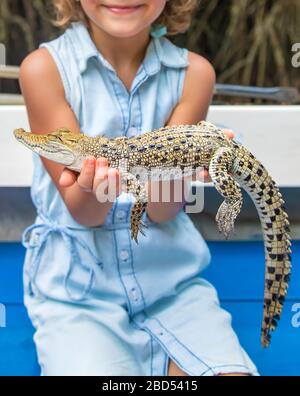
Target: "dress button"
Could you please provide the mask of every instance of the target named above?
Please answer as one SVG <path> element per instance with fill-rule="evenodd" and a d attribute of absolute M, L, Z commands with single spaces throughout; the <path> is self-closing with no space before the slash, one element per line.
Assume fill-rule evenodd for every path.
<path fill-rule="evenodd" d="M 36 244 L 39 243 L 40 233 L 39 235 L 38 233 L 34 235 L 33 242 L 34 243 Z"/>
<path fill-rule="evenodd" d="M 137 128 L 135 127 L 130 127 L 128 130 L 128 136 L 132 137 L 135 136 L 136 136 L 137 132 Z"/>
<path fill-rule="evenodd" d="M 131 291 L 131 293 L 133 297 L 134 301 L 138 301 L 138 296 L 135 288 L 132 288 Z"/>
<path fill-rule="evenodd" d="M 119 257 L 124 261 L 128 259 L 129 255 L 128 251 L 126 250 L 122 250 L 120 253 Z"/>
<path fill-rule="evenodd" d="M 117 210 L 116 216 L 117 214 L 117 218 L 121 220 L 122 219 L 124 219 L 126 214 L 124 210 L 119 210 L 118 212 Z"/>

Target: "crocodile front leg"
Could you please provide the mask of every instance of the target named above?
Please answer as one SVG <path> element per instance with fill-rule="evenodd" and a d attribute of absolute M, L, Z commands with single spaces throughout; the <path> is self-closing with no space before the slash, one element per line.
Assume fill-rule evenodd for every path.
<path fill-rule="evenodd" d="M 127 192 L 132 193 L 136 199 L 131 212 L 131 238 L 135 240 L 136 243 L 138 243 L 137 236 L 139 231 L 140 233 L 145 236 L 143 229 L 143 227 L 147 229 L 147 225 L 141 221 L 144 212 L 145 212 L 148 203 L 147 200 L 147 193 L 145 188 L 132 173 L 125 171 L 121 172 L 121 181 L 126 183 Z"/>
<path fill-rule="evenodd" d="M 234 229 L 234 222 L 241 209 L 243 201 L 241 190 L 238 184 L 237 184 L 229 173 L 229 169 L 231 168 L 233 161 L 232 152 L 226 148 L 219 148 L 210 161 L 209 172 L 213 182 L 217 190 L 225 199 L 217 212 L 216 219 L 219 231 L 223 233 L 227 240 L 229 233 Z"/>

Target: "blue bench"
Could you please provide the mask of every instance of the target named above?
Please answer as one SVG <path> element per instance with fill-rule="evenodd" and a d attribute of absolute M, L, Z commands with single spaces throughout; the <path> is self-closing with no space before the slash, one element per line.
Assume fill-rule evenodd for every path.
<path fill-rule="evenodd" d="M 296 313 L 291 310 L 300 300 L 300 277 L 300 270 L 296 263 L 300 261 L 300 242 L 293 242 L 293 274 L 288 296 L 280 324 L 272 339 L 270 349 L 262 349 L 260 345 L 260 331 L 263 303 L 264 255 L 262 242 L 213 242 L 209 243 L 212 255 L 212 262 L 210 267 L 202 274 L 217 287 L 222 306 L 232 314 L 233 326 L 237 333 L 242 344 L 256 364 L 261 375 L 300 375 L 299 355 L 300 351 L 300 316 L 298 321 L 299 327 L 292 325 L 293 316 L 297 326 Z M 6 307 L 6 327 L 0 328 L 0 375 L 40 375 L 40 370 L 37 360 L 33 337 L 34 331 L 23 306 L 22 275 L 22 268 L 25 251 L 21 244 L 15 243 L 0 243 L 0 303 Z"/>

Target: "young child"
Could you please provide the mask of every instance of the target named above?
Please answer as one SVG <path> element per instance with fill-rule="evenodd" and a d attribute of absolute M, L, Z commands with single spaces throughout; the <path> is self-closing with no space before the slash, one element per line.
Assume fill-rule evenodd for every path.
<path fill-rule="evenodd" d="M 35 224 L 26 229 L 23 236 L 23 243 L 27 248 L 24 266 L 24 301 L 36 331 L 34 336 L 42 375 L 193 375 L 258 375 L 256 368 L 240 345 L 231 325 L 231 316 L 220 307 L 216 291 L 211 284 L 198 276 L 211 260 L 208 247 L 184 210 L 185 201 L 150 202 L 142 220 L 148 225 L 145 236 L 139 234 L 138 246 L 130 237 L 130 212 L 134 198 L 121 189 L 119 171 L 109 167 L 106 159 L 87 158 L 79 175 L 34 154 L 34 174 L 31 194 L 38 213 Z M 166 125 L 193 124 L 205 119 L 212 98 L 215 79 L 214 69 L 207 60 L 197 54 L 176 46 L 165 36 L 187 31 L 198 0 L 54 0 L 58 24 L 68 29 L 56 39 L 42 44 L 21 63 L 20 84 L 25 99 L 31 132 L 48 133 L 60 127 L 91 136 L 105 135 L 110 137 L 135 136 Z M 118 195 L 114 201 L 101 202 L 95 195 L 102 185 L 107 193 L 116 183 Z M 160 182 L 151 182 L 148 190 L 158 188 Z"/>

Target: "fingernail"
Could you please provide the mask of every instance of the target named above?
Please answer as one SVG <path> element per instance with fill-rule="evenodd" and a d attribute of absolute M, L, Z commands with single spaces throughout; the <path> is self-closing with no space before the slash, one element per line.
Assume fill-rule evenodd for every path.
<path fill-rule="evenodd" d="M 97 166 L 104 166 L 102 165 L 106 164 L 106 159 L 101 157 L 102 158 L 98 158 L 97 161 Z"/>
<path fill-rule="evenodd" d="M 93 166 L 94 165 L 94 161 L 95 161 L 93 157 L 88 157 L 86 160 L 86 165 L 89 166 Z"/>

